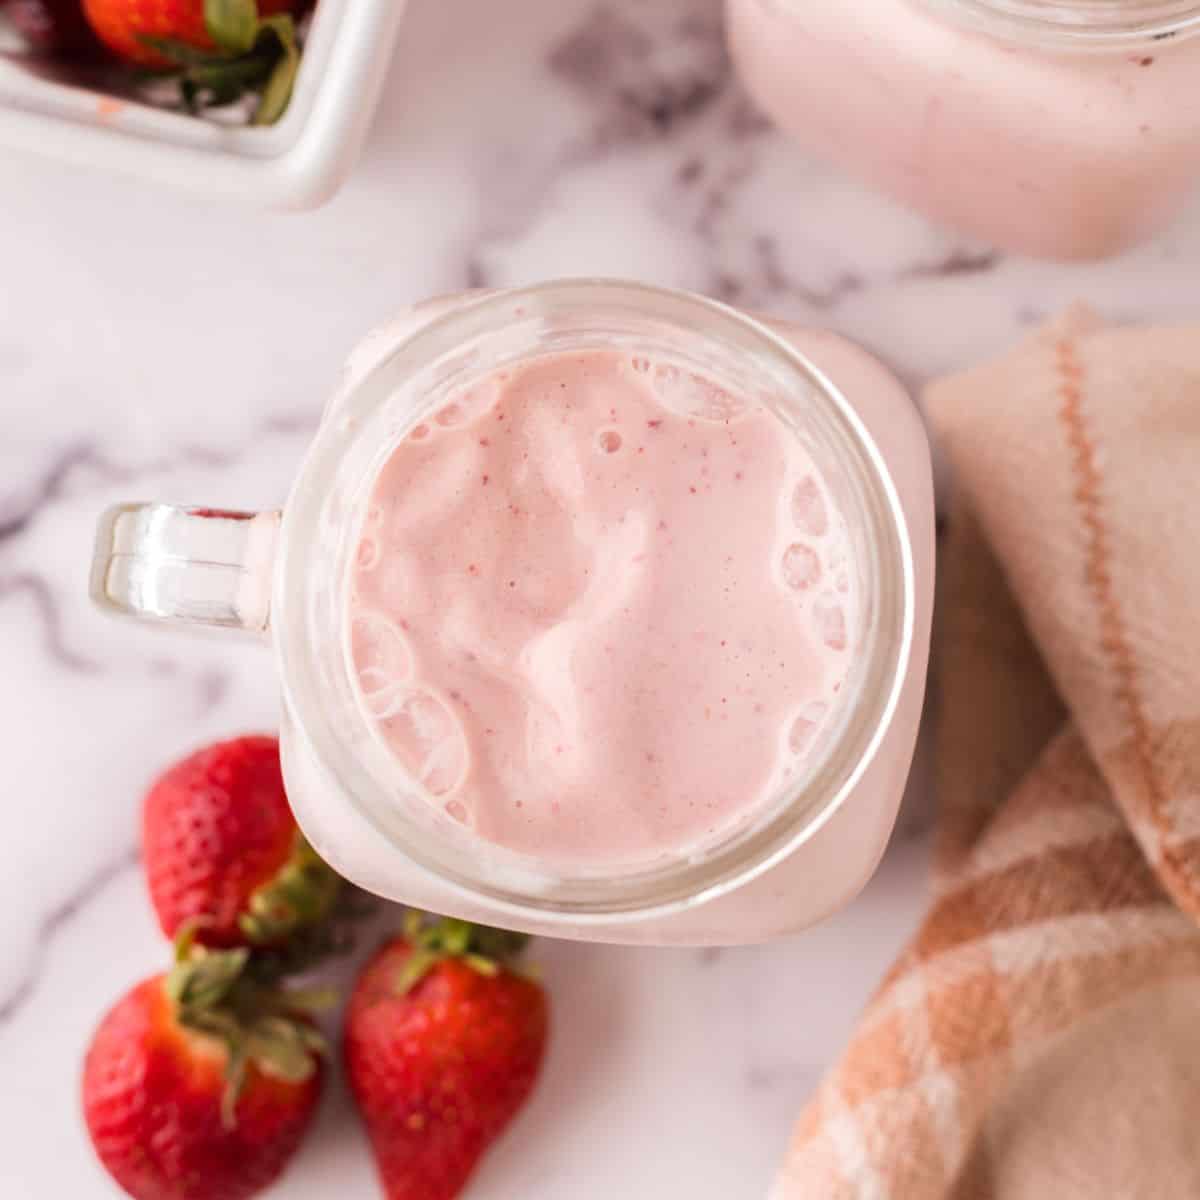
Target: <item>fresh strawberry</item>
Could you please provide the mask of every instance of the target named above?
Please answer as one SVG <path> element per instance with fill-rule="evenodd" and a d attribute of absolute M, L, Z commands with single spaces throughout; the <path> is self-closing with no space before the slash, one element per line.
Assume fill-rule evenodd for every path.
<path fill-rule="evenodd" d="M 247 951 L 193 952 L 169 974 L 147 978 L 124 996 L 100 1023 L 86 1056 L 82 1084 L 84 1116 L 96 1153 L 112 1177 L 134 1200 L 245 1200 L 267 1187 L 282 1173 L 310 1124 L 323 1085 L 319 1036 L 304 1016 L 289 1008 L 287 993 L 263 991 L 243 976 Z"/>
<path fill-rule="evenodd" d="M 261 98 L 253 120 L 260 125 L 274 122 L 286 108 L 299 60 L 292 14 L 306 7 L 304 0 L 81 0 L 88 20 L 98 37 L 121 58 L 145 67 L 177 71 L 184 101 L 189 107 L 232 102 L 247 92 L 258 92 Z"/>
<path fill-rule="evenodd" d="M 153 44 L 163 38 L 202 51 L 216 51 L 224 42 L 222 21 L 243 21 L 294 11 L 300 7 L 298 0 L 258 0 L 257 6 L 250 0 L 248 19 L 244 12 L 247 6 L 224 0 L 128 0 L 82 0 L 90 24 L 103 41 L 122 58 L 150 67 L 168 67 L 174 62 Z"/>
<path fill-rule="evenodd" d="M 350 1086 L 368 1131 L 388 1200 L 448 1200 L 459 1195 L 483 1154 L 515 1116 L 534 1086 L 543 1059 L 548 1027 L 548 1006 L 543 988 L 503 966 L 498 960 L 525 939 L 446 918 L 431 923 L 412 913 L 405 935 L 389 941 L 364 969 L 355 986 L 346 1015 L 344 1054 Z"/>
<path fill-rule="evenodd" d="M 297 931 L 314 926 L 331 912 L 341 881 L 317 856 L 299 832 L 284 791 L 277 739 L 264 736 L 250 736 L 210 746 L 177 763 L 156 781 L 145 798 L 143 814 L 143 860 L 151 898 L 161 927 L 168 937 L 175 937 L 187 926 L 194 926 L 197 940 L 209 946 L 279 945 Z"/>
<path fill-rule="evenodd" d="M 89 57 L 97 55 L 101 49 L 100 44 L 84 16 L 80 0 L 9 0 L 5 12 L 12 23 L 32 48 L 40 52 L 67 57 Z"/>

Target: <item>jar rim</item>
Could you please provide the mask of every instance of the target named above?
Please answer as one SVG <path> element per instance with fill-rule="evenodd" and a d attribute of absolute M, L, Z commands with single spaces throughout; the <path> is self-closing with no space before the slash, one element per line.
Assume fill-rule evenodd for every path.
<path fill-rule="evenodd" d="M 550 282 L 473 299 L 406 333 L 346 394 L 334 419 L 324 421 L 300 472 L 284 515 L 272 616 L 285 702 L 296 733 L 362 815 L 406 857 L 469 899 L 484 897 L 492 908 L 519 918 L 564 919 L 576 924 L 643 919 L 689 908 L 743 885 L 775 865 L 818 831 L 839 809 L 873 759 L 894 715 L 910 660 L 915 617 L 915 586 L 909 529 L 895 487 L 879 449 L 846 398 L 818 368 L 780 336 L 747 315 L 718 302 L 684 292 L 601 278 Z M 868 654 L 864 685 L 803 789 L 780 798 L 771 816 L 732 836 L 696 861 L 683 857 L 653 871 L 637 872 L 582 887 L 573 879 L 512 882 L 521 872 L 499 872 L 481 858 L 504 858 L 505 851 L 472 837 L 475 853 L 456 854 L 429 837 L 429 830 L 401 817 L 332 720 L 313 645 L 314 635 L 304 599 L 313 586 L 312 558 L 318 547 L 323 484 L 332 478 L 351 441 L 365 435 L 369 417 L 396 388 L 396 374 L 484 331 L 500 335 L 519 313 L 549 311 L 556 307 L 605 308 L 647 309 L 690 336 L 704 322 L 718 330 L 714 336 L 760 355 L 812 396 L 854 460 L 871 507 L 881 593 L 887 599 L 886 625 Z"/>
<path fill-rule="evenodd" d="M 1117 51 L 1134 50 L 1200 34 L 1200 4 L 1195 0 L 923 0 L 929 7 L 991 35 L 1043 48 L 1084 51 Z"/>

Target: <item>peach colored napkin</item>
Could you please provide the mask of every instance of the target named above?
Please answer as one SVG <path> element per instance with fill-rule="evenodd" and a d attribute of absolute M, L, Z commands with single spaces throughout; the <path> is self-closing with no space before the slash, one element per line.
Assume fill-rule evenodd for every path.
<path fill-rule="evenodd" d="M 1109 328 L 1077 309 L 1000 361 L 935 384 L 926 397 L 932 425 L 951 462 L 956 487 L 939 583 L 939 839 L 933 907 L 862 1018 L 853 1040 L 799 1120 L 772 1200 L 1181 1200 L 1200 1196 L 1200 562 L 1200 327 L 1151 330 Z"/>

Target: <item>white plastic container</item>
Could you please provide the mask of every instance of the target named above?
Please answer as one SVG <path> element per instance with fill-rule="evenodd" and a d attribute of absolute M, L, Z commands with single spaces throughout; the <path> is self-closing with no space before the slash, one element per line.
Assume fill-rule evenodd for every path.
<path fill-rule="evenodd" d="M 177 185 L 200 193 L 229 195 L 260 207 L 297 209 L 316 206 L 332 196 L 352 165 L 377 101 L 406 0 L 319 0 L 309 31 L 291 102 L 283 118 L 272 128 L 247 127 L 162 109 L 67 82 L 63 71 L 51 75 L 20 55 L 0 55 L 0 152 L 26 152 L 125 175 Z"/>

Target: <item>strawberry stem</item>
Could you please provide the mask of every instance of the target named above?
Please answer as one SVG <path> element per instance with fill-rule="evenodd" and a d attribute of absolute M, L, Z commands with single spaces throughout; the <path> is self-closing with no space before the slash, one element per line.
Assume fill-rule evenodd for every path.
<path fill-rule="evenodd" d="M 401 994 L 407 993 L 440 961 L 454 957 L 484 976 L 494 976 L 524 949 L 529 939 L 527 935 L 472 923 L 458 918 L 437 916 L 409 908 L 404 916 L 403 933 L 413 948 L 397 976 L 396 986 Z"/>
<path fill-rule="evenodd" d="M 315 1058 L 328 1052 L 323 1036 L 310 1024 L 310 1015 L 330 1008 L 337 999 L 331 988 L 280 989 L 255 977 L 256 960 L 248 947 L 217 951 L 198 944 L 194 938 L 200 922 L 188 922 L 180 932 L 175 942 L 175 963 L 166 977 L 166 992 L 180 1026 L 191 1032 L 219 1040 L 227 1050 L 226 1080 L 221 1103 L 221 1120 L 227 1129 L 235 1124 L 237 1103 L 251 1062 L 261 1071 L 292 1082 L 304 1081 L 316 1068 Z"/>
<path fill-rule="evenodd" d="M 297 832 L 291 855 L 282 868 L 251 895 L 247 910 L 239 918 L 239 927 L 248 940 L 255 945 L 269 945 L 278 943 L 300 929 L 317 925 L 328 915 L 338 897 L 341 885 L 340 877 L 320 858 L 301 834 Z"/>

